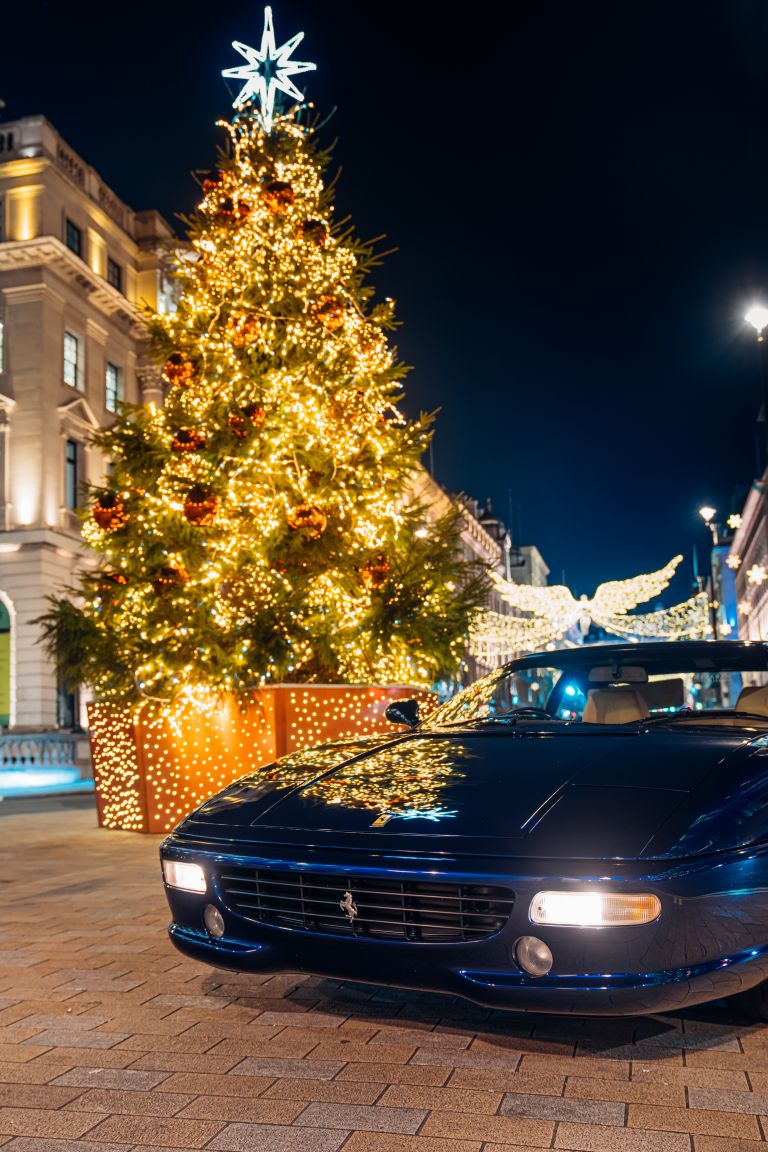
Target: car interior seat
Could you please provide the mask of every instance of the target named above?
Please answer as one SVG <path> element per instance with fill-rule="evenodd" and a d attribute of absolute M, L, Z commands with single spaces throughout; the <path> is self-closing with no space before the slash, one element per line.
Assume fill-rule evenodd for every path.
<path fill-rule="evenodd" d="M 622 724 L 645 719 L 649 714 L 646 702 L 638 690 L 631 687 L 608 687 L 589 691 L 582 717 L 582 723 L 605 724 Z"/>
<path fill-rule="evenodd" d="M 736 710 L 762 716 L 768 716 L 768 686 L 748 686 L 742 689 L 735 706 Z"/>

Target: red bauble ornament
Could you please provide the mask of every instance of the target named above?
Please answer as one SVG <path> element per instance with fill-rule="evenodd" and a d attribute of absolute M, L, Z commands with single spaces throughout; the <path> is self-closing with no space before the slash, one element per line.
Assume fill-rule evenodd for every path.
<path fill-rule="evenodd" d="M 366 563 L 367 564 L 360 568 L 360 577 L 363 584 L 368 590 L 379 588 L 385 583 L 388 578 L 391 571 L 391 566 L 383 553 L 379 553 Z"/>
<path fill-rule="evenodd" d="M 100 574 L 100 578 L 97 586 L 99 591 L 103 594 L 108 594 L 114 592 L 117 586 L 127 586 L 128 580 L 124 573 L 117 571 L 107 571 Z"/>
<path fill-rule="evenodd" d="M 255 314 L 244 312 L 233 312 L 228 319 L 227 328 L 232 342 L 235 347 L 241 348 L 251 346 L 258 338 L 261 331 L 261 324 L 259 319 Z"/>
<path fill-rule="evenodd" d="M 218 498 L 211 489 L 203 485 L 196 484 L 188 491 L 184 504 L 184 514 L 189 523 L 195 526 L 202 526 L 210 524 L 214 521 L 218 505 Z"/>
<path fill-rule="evenodd" d="M 216 209 L 216 216 L 221 223 L 238 225 L 244 223 L 250 215 L 252 210 L 250 203 L 242 198 L 237 198 L 227 195 L 222 198 Z"/>
<path fill-rule="evenodd" d="M 197 370 L 196 362 L 184 352 L 179 351 L 171 354 L 165 362 L 162 373 L 163 378 L 169 385 L 185 387 L 190 385 L 196 376 Z"/>
<path fill-rule="evenodd" d="M 280 215 L 287 211 L 293 204 L 295 200 L 295 192 L 289 183 L 278 180 L 272 180 L 262 188 L 261 197 L 267 207 L 273 214 Z"/>
<path fill-rule="evenodd" d="M 151 582 L 154 590 L 158 595 L 184 585 L 188 582 L 189 576 L 185 569 L 178 567 L 164 566 L 157 571 Z"/>
<path fill-rule="evenodd" d="M 307 503 L 301 503 L 293 508 L 288 517 L 288 525 L 291 530 L 303 532 L 308 538 L 313 539 L 319 538 L 327 528 L 327 517 L 323 510 L 316 505 Z"/>
<path fill-rule="evenodd" d="M 297 231 L 300 238 L 321 248 L 325 246 L 329 233 L 328 227 L 322 220 L 316 219 L 307 219 L 300 224 Z"/>
<path fill-rule="evenodd" d="M 344 325 L 346 310 L 344 305 L 337 297 L 330 295 L 324 295 L 316 300 L 311 307 L 311 313 L 315 320 L 319 321 L 330 331 L 336 331 Z"/>
<path fill-rule="evenodd" d="M 100 495 L 95 501 L 92 509 L 93 519 L 100 528 L 105 531 L 116 531 L 125 525 L 129 518 L 123 502 L 117 494 L 108 492 Z"/>
<path fill-rule="evenodd" d="M 259 427 L 264 421 L 266 413 L 262 407 L 256 404 L 250 404 L 232 411 L 228 414 L 228 422 L 232 433 L 239 439 L 245 439 L 252 429 Z"/>
<path fill-rule="evenodd" d="M 173 452 L 180 454 L 197 451 L 205 447 L 206 442 L 203 434 L 193 429 L 180 429 L 175 434 L 171 446 Z"/>

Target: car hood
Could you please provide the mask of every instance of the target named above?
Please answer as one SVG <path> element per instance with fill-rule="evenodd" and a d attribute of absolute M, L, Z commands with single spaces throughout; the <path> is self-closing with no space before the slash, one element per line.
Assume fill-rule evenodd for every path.
<path fill-rule="evenodd" d="M 653 855 L 672 855 L 691 822 L 691 798 L 734 757 L 749 757 L 749 734 L 735 729 L 695 734 L 674 731 L 577 728 L 533 731 L 514 730 L 437 731 L 335 744 L 287 757 L 239 781 L 208 801 L 180 826 L 181 835 L 229 840 L 405 852 L 575 858 L 636 858 L 653 844 Z M 711 848 L 687 843 L 686 852 L 705 851 Z M 684 825 L 676 826 L 675 815 L 685 810 Z"/>

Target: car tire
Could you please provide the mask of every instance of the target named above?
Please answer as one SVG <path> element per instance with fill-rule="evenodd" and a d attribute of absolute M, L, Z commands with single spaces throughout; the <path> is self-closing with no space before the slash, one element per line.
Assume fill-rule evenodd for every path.
<path fill-rule="evenodd" d="M 736 1015 L 749 1022 L 768 1022 L 768 979 L 746 991 L 729 997 L 727 1001 Z"/>

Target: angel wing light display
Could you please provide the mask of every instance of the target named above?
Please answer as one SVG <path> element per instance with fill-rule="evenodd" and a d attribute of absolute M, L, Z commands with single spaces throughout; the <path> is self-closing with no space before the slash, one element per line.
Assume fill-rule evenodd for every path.
<path fill-rule="evenodd" d="M 578 599 L 563 585 L 538 587 L 516 584 L 495 574 L 492 578 L 498 595 L 519 614 L 507 615 L 483 609 L 478 614 L 472 636 L 472 653 L 485 663 L 494 666 L 522 653 L 562 640 L 577 626 L 584 637 L 593 622 L 612 635 L 635 639 L 662 639 L 703 638 L 711 633 L 707 594 L 702 592 L 675 606 L 643 614 L 629 614 L 639 605 L 655 598 L 668 586 L 683 557 L 678 555 L 660 570 L 624 580 L 610 581 L 600 585 L 590 600 L 585 595 Z"/>

